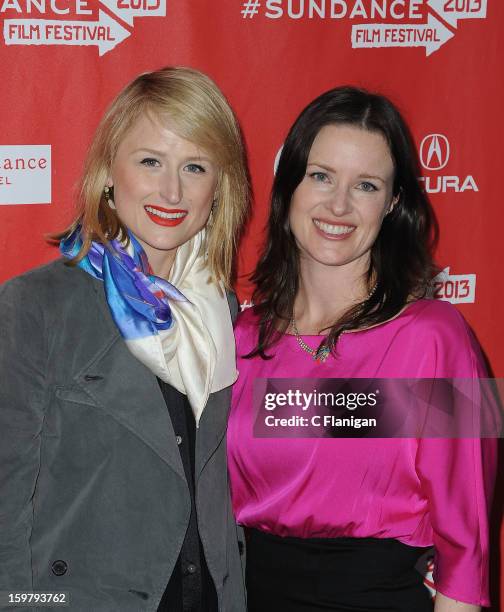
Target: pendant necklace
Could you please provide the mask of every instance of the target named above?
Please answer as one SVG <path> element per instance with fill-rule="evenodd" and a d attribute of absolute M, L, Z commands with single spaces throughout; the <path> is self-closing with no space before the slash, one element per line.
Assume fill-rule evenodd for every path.
<path fill-rule="evenodd" d="M 316 349 L 311 348 L 303 339 L 298 331 L 294 315 L 293 315 L 290 322 L 290 326 L 297 341 L 301 349 L 312 356 L 313 360 L 319 363 L 325 362 L 332 350 L 327 346 L 320 347 Z M 369 300 L 375 292 L 377 287 L 377 282 L 371 290 L 365 300 Z"/>

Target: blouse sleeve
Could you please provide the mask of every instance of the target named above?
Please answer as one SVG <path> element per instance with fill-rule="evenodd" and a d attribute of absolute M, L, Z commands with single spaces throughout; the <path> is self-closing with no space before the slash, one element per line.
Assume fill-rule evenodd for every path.
<path fill-rule="evenodd" d="M 424 438 L 419 441 L 416 462 L 416 468 L 422 489 L 428 501 L 436 553 L 434 579 L 436 590 L 453 599 L 474 605 L 489 606 L 489 515 L 497 461 L 497 440 L 488 438 L 464 438 L 456 439 Z M 435 353 L 435 372 L 424 376 L 438 378 L 484 378 L 488 376 L 476 341 L 461 315 L 448 304 L 436 306 L 437 316 L 430 322 L 425 344 Z"/>

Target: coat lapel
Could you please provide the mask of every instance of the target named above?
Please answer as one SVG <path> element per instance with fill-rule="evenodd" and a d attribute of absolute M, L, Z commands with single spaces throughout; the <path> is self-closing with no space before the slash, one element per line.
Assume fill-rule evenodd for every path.
<path fill-rule="evenodd" d="M 231 398 L 231 393 L 232 387 L 228 387 L 210 395 L 200 420 L 200 425 L 197 435 L 196 454 L 195 463 L 196 475 L 199 475 L 207 462 L 219 445 L 226 432 Z M 235 294 L 227 291 L 227 298 L 232 320 L 234 321 L 238 312 L 238 303 Z"/>
<path fill-rule="evenodd" d="M 228 415 L 230 403 L 231 387 L 229 387 L 210 395 L 202 415 L 199 428 L 197 431 L 197 439 L 195 464 L 196 474 L 199 474 L 220 443 L 226 431 Z"/>
<path fill-rule="evenodd" d="M 92 282 L 101 314 L 100 320 L 96 324 L 96 332 L 102 340 L 101 348 L 86 363 L 74 377 L 76 383 L 92 401 L 93 405 L 97 406 L 133 433 L 146 444 L 177 473 L 185 480 L 184 470 L 168 410 L 157 380 L 150 370 L 134 357 L 128 349 L 119 332 L 111 316 L 101 281 L 87 277 Z M 210 395 L 202 416 L 197 434 L 195 466 L 197 476 L 220 443 L 226 431 L 231 392 L 231 387 Z M 232 312 L 234 304 L 229 304 Z"/>
<path fill-rule="evenodd" d="M 94 285 L 103 318 L 100 323 L 105 324 L 108 332 L 100 349 L 79 371 L 74 378 L 77 385 L 92 399 L 94 404 L 128 429 L 146 444 L 177 473 L 185 480 L 184 471 L 167 407 L 156 378 L 148 369 L 131 354 L 112 320 L 103 291 L 103 284 L 97 280 Z M 97 325 L 98 330 L 103 325 Z"/>

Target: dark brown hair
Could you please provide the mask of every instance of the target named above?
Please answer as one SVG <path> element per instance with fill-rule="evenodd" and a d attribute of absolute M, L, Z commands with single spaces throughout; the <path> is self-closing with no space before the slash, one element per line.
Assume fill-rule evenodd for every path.
<path fill-rule="evenodd" d="M 420 173 L 416 149 L 406 124 L 396 107 L 384 96 L 353 87 L 338 87 L 323 94 L 308 105 L 302 112 L 290 130 L 284 144 L 273 185 L 266 242 L 252 279 L 256 287 L 253 297 L 259 319 L 258 345 L 247 357 L 258 355 L 265 359 L 270 357 L 266 353 L 288 328 L 299 284 L 299 250 L 289 224 L 289 210 L 293 194 L 305 175 L 309 152 L 318 133 L 326 125 L 349 125 L 382 134 L 388 144 L 394 164 L 393 194 L 397 201 L 393 209 L 384 219 L 378 236 L 372 247 L 367 279 L 368 285 L 376 281 L 376 288 L 370 296 L 347 311 L 331 328 L 321 345 L 330 347 L 334 354 L 337 340 L 342 332 L 381 323 L 396 315 L 410 299 L 424 296 L 435 270 L 431 254 L 437 240 L 438 228 L 432 209 L 419 184 Z"/>

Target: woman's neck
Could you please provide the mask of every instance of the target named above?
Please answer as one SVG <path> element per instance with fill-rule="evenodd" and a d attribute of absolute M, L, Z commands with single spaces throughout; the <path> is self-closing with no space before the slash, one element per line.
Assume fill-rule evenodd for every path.
<path fill-rule="evenodd" d="M 176 254 L 176 249 L 168 251 L 162 251 L 152 248 L 148 245 L 142 244 L 143 247 L 148 259 L 152 271 L 155 276 L 168 280 L 170 273 Z"/>
<path fill-rule="evenodd" d="M 367 285 L 365 272 L 361 262 L 355 261 L 343 266 L 326 266 L 313 261 L 307 262 L 301 261 L 299 286 L 294 305 L 294 314 L 298 330 L 303 334 L 317 334 L 321 330 L 331 326 L 349 309 L 366 298 L 370 290 Z"/>

